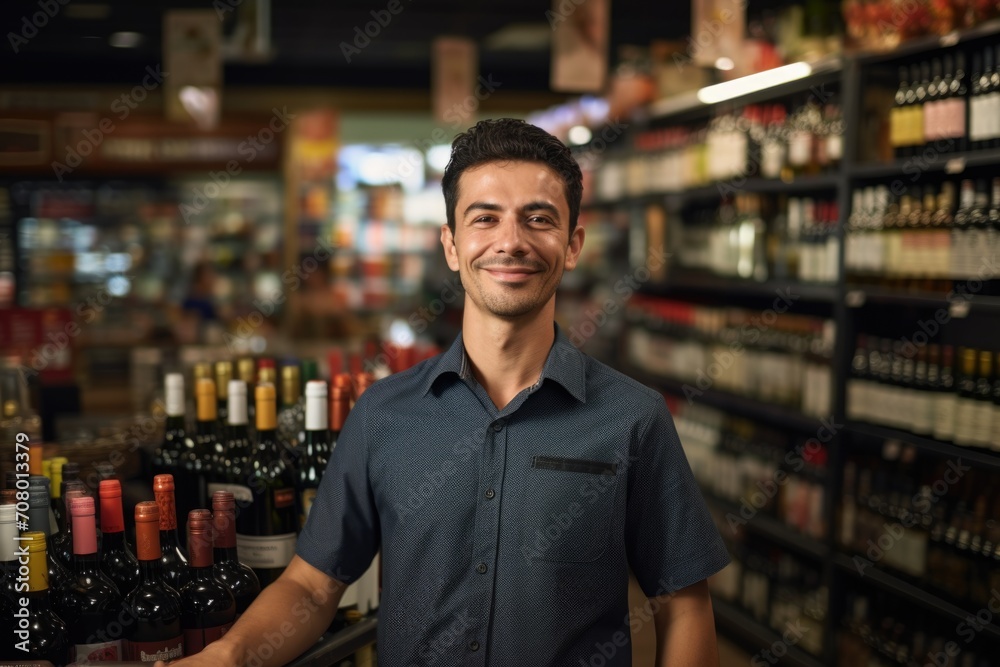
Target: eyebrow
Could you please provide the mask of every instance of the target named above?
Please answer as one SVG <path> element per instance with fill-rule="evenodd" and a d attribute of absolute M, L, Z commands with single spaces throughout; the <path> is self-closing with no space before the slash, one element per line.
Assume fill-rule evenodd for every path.
<path fill-rule="evenodd" d="M 545 211 L 550 213 L 559 219 L 559 212 L 556 206 L 548 201 L 536 200 L 526 204 L 520 209 L 522 212 Z M 500 204 L 494 202 L 478 201 L 469 205 L 465 210 L 463 215 L 467 215 L 472 211 L 476 210 L 497 211 L 504 210 Z"/>

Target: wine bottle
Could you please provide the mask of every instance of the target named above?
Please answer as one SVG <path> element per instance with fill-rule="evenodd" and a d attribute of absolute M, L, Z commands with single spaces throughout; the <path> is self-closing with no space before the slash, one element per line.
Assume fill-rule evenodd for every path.
<path fill-rule="evenodd" d="M 163 442 L 155 451 L 153 459 L 153 474 L 175 473 L 183 451 L 183 443 L 185 436 L 185 416 L 184 377 L 179 373 L 170 373 L 165 376 L 166 412 L 166 419 Z"/>
<path fill-rule="evenodd" d="M 302 454 L 297 471 L 297 487 L 300 509 L 300 528 L 304 526 L 329 459 L 330 451 L 329 426 L 326 382 L 314 380 L 306 384 L 305 427 L 305 434 Z M 350 396 L 343 388 L 335 388 L 332 393 L 331 404 L 337 414 L 336 410 L 347 410 Z"/>
<path fill-rule="evenodd" d="M 219 361 L 215 363 L 215 375 L 213 387 L 216 392 L 216 411 L 218 418 L 220 424 L 225 424 L 227 419 L 228 411 L 228 389 L 229 381 L 233 379 L 233 366 L 231 361 Z"/>
<path fill-rule="evenodd" d="M 198 506 L 207 505 L 209 499 L 208 484 L 218 479 L 217 465 L 225 465 L 218 439 L 217 406 L 217 395 L 215 383 L 211 380 L 201 379 L 196 386 L 196 424 L 192 450 L 193 454 L 190 464 L 187 468 L 192 479 L 196 479 L 199 496 Z M 228 404 L 228 385 L 225 399 Z"/>
<path fill-rule="evenodd" d="M 253 496 L 247 484 L 250 478 L 249 468 L 251 452 L 251 444 L 247 421 L 247 384 L 241 380 L 231 380 L 228 389 L 228 435 L 224 450 L 224 465 L 220 466 L 218 480 L 208 483 L 208 491 L 210 495 L 220 490 L 230 491 L 242 506 L 248 505 L 253 501 Z"/>
<path fill-rule="evenodd" d="M 158 516 L 159 533 L 158 540 L 161 550 L 160 560 L 162 573 L 165 580 L 174 590 L 178 590 L 187 582 L 189 573 L 187 557 L 179 542 L 177 527 L 175 496 L 175 485 L 173 476 L 168 474 L 155 476 L 153 483 L 154 497 L 159 509 Z"/>
<path fill-rule="evenodd" d="M 287 364 L 281 367 L 281 405 L 277 415 L 277 435 L 279 441 L 292 457 L 296 461 L 301 455 L 298 449 L 304 438 L 305 421 L 300 370 L 298 364 Z"/>
<path fill-rule="evenodd" d="M 992 355 L 991 351 L 981 350 L 979 354 L 978 373 L 975 380 L 975 387 L 973 391 L 973 397 L 976 403 L 972 416 L 972 423 L 970 429 L 971 443 L 976 446 L 990 448 L 993 429 L 1000 428 L 1000 424 L 994 424 L 993 419 L 992 386 Z"/>
<path fill-rule="evenodd" d="M 70 660 L 70 647 L 67 637 L 67 625 L 53 612 L 48 579 L 48 562 L 46 534 L 40 531 L 30 531 L 22 535 L 21 547 L 28 551 L 27 576 L 27 587 L 28 615 L 26 628 L 19 623 L 18 627 L 26 631 L 26 638 L 15 642 L 15 648 L 23 652 L 21 659 L 47 661 L 55 665 L 66 665 Z"/>
<path fill-rule="evenodd" d="M 252 387 L 256 385 L 257 379 L 257 370 L 255 361 L 251 358 L 240 358 L 237 362 L 237 367 L 238 379 L 243 381 L 246 387 Z M 245 392 L 244 399 L 247 403 L 246 411 L 248 420 L 252 423 L 255 419 L 255 409 L 252 396 L 247 396 Z"/>
<path fill-rule="evenodd" d="M 889 129 L 889 142 L 896 158 L 903 157 L 906 152 L 906 114 L 908 82 L 908 71 L 906 67 L 900 66 L 898 72 L 899 85 L 894 95 L 893 105 L 890 112 Z"/>
<path fill-rule="evenodd" d="M 65 510 L 64 504 L 62 500 L 62 481 L 63 467 L 70 461 L 65 457 L 53 457 L 52 462 L 52 473 L 50 489 L 51 495 L 51 506 L 55 523 L 53 527 L 53 532 L 57 532 L 62 524 Z M 51 556 L 51 540 L 48 545 Z"/>
<path fill-rule="evenodd" d="M 953 441 L 955 430 L 955 415 L 957 408 L 957 390 L 953 373 L 954 353 L 954 348 L 948 344 L 941 347 L 941 361 L 938 385 L 939 389 L 934 398 L 934 427 L 933 434 L 936 439 L 946 441 Z"/>
<path fill-rule="evenodd" d="M 0 597 L 7 602 L 8 608 L 12 609 L 17 603 L 16 586 L 17 570 L 18 566 L 16 550 L 18 533 L 15 521 L 16 517 L 16 499 L 14 503 L 0 505 Z"/>
<path fill-rule="evenodd" d="M 121 484 L 119 480 L 101 480 L 99 487 L 102 533 L 101 566 L 103 570 L 114 583 L 120 592 L 130 591 L 139 583 L 139 567 L 138 562 L 125 540 L 125 527 L 123 515 Z"/>
<path fill-rule="evenodd" d="M 995 451 L 1000 451 L 1000 351 L 995 356 L 995 368 L 994 379 L 992 389 L 992 398 L 993 404 L 992 421 L 993 425 L 990 443 L 990 448 Z M 1000 548 L 999 543 L 996 548 Z"/>
<path fill-rule="evenodd" d="M 73 526 L 74 557 L 73 564 L 73 578 L 56 602 L 56 613 L 66 622 L 74 660 L 97 662 L 122 660 L 124 655 L 120 630 L 116 633 L 111 631 L 115 628 L 120 628 L 119 617 L 122 607 L 122 598 L 117 587 L 101 568 L 101 561 L 98 555 L 94 499 L 88 495 L 70 499 L 70 513 Z"/>
<path fill-rule="evenodd" d="M 53 537 L 54 553 L 55 557 L 66 567 L 68 571 L 72 572 L 73 556 L 72 525 L 69 510 L 69 503 L 71 495 L 78 497 L 86 494 L 86 485 L 78 479 L 66 480 L 64 477 L 62 493 L 66 509 L 60 531 Z M 64 468 L 64 473 L 67 466 L 76 464 L 67 464 Z"/>
<path fill-rule="evenodd" d="M 976 378 L 976 351 L 972 349 L 963 349 L 961 355 L 961 374 L 958 381 L 958 400 L 956 405 L 954 442 L 958 445 L 968 446 L 974 444 L 974 435 L 973 430 L 974 418 L 977 408 L 975 396 Z"/>
<path fill-rule="evenodd" d="M 27 525 L 31 532 L 42 532 L 46 537 L 46 557 L 48 580 L 48 586 L 54 591 L 59 592 L 67 586 L 70 578 L 69 571 L 59 560 L 52 545 L 52 538 L 49 519 L 50 503 L 47 485 L 48 480 L 43 477 L 29 477 L 28 501 Z"/>
<path fill-rule="evenodd" d="M 129 619 L 126 647 L 127 660 L 142 662 L 168 661 L 183 658 L 184 646 L 181 624 L 181 599 L 179 594 L 165 579 L 162 567 L 162 555 L 160 541 L 160 508 L 158 502 L 144 501 L 135 506 L 136 546 L 141 573 L 138 585 L 125 596 L 124 607 Z"/>
<path fill-rule="evenodd" d="M 274 384 L 260 383 L 256 388 L 257 429 L 255 451 L 248 467 L 249 485 L 253 492 L 252 502 L 237 516 L 237 538 L 240 560 L 253 568 L 263 587 L 278 579 L 294 554 L 298 518 L 296 508 L 295 483 L 290 469 L 281 455 L 282 449 L 276 435 L 276 401 Z"/>
<path fill-rule="evenodd" d="M 197 654 L 212 642 L 222 637 L 235 621 L 236 603 L 228 588 L 216 579 L 213 572 L 213 527 L 211 511 L 196 508 L 189 514 L 187 528 L 190 559 L 191 578 L 180 591 L 182 612 L 181 623 L 184 639 L 184 653 L 188 656 Z"/>
<path fill-rule="evenodd" d="M 230 491 L 216 491 L 212 498 L 214 532 L 214 576 L 229 589 L 235 600 L 237 618 L 244 613 L 260 593 L 261 589 L 260 583 L 252 569 L 239 561 L 237 549 L 235 499 Z"/>

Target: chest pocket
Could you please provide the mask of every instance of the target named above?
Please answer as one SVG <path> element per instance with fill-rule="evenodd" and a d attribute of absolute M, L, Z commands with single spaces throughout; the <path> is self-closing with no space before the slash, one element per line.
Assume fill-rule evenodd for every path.
<path fill-rule="evenodd" d="M 619 472 L 617 464 L 612 462 L 548 456 L 534 456 L 527 474 L 522 535 L 522 553 L 528 561 L 591 562 L 601 557 L 607 549 L 611 538 L 611 523 Z"/>

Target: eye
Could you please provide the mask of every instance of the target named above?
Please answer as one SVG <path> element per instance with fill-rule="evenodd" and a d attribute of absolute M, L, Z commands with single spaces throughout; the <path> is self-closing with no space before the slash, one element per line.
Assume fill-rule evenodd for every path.
<path fill-rule="evenodd" d="M 544 216 L 531 216 L 528 220 L 529 223 L 547 225 L 552 224 L 552 221 L 548 218 Z"/>

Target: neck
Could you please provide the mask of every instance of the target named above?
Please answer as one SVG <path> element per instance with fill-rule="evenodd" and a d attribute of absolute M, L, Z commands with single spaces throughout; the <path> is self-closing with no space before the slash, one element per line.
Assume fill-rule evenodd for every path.
<path fill-rule="evenodd" d="M 196 432 L 198 436 L 214 436 L 217 422 L 217 420 L 208 421 L 197 421 L 196 426 Z"/>
<path fill-rule="evenodd" d="M 95 571 L 100 567 L 98 554 L 95 552 L 88 554 L 82 554 L 74 553 L 73 559 L 75 572 L 79 574 L 80 573 Z"/>
<path fill-rule="evenodd" d="M 161 566 L 159 559 L 152 560 L 139 560 L 140 570 L 140 582 L 158 582 L 162 581 Z"/>
<path fill-rule="evenodd" d="M 475 378 L 486 390 L 497 407 L 501 408 L 522 390 L 537 382 L 555 338 L 554 325 L 554 297 L 543 307 L 541 312 L 515 320 L 501 319 L 491 315 L 484 317 L 467 297 L 462 331 L 463 343 Z"/>
<path fill-rule="evenodd" d="M 214 563 L 219 564 L 219 563 L 230 562 L 239 563 L 237 549 L 235 546 L 229 547 L 222 547 L 216 546 L 213 550 L 213 555 Z"/>
<path fill-rule="evenodd" d="M 103 532 L 102 539 L 102 548 L 105 553 L 115 550 L 119 550 L 123 549 L 125 544 L 123 531 L 117 532 Z"/>

